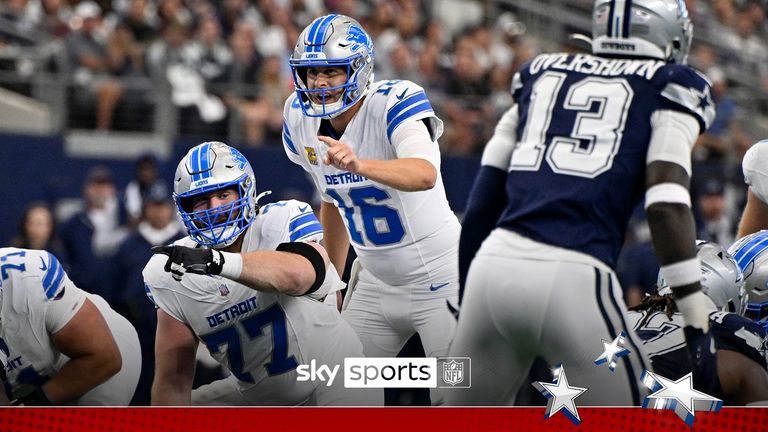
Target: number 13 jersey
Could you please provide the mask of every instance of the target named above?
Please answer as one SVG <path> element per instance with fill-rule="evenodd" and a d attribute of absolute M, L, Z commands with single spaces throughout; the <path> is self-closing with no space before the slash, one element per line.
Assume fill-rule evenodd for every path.
<path fill-rule="evenodd" d="M 367 93 L 360 108 L 341 136 L 337 136 L 327 123 L 318 118 L 305 117 L 295 93 L 287 99 L 284 110 L 283 142 L 285 151 L 291 161 L 303 167 L 310 175 L 323 200 L 337 207 L 348 231 L 350 240 L 363 267 L 384 283 L 395 286 L 425 284 L 436 281 L 447 282 L 457 279 L 457 250 L 460 226 L 448 203 L 440 171 L 440 156 L 437 140 L 442 133 L 443 123 L 436 116 L 423 88 L 409 81 L 375 81 Z M 328 146 L 316 138 L 320 135 L 329 136 L 348 145 L 359 159 L 386 160 L 414 157 L 426 159 L 434 165 L 437 171 L 436 185 L 431 189 L 417 192 L 404 192 L 323 163 Z M 402 140 L 398 133 L 403 125 L 418 121 L 424 121 L 434 145 L 428 150 L 400 144 Z"/>
<path fill-rule="evenodd" d="M 688 66 L 647 59 L 614 59 L 582 54 L 542 54 L 523 67 L 513 80 L 512 90 L 519 117 L 515 133 L 517 141 L 508 169 L 506 189 L 508 203 L 497 225 L 540 242 L 586 253 L 614 268 L 630 215 L 643 198 L 645 188 L 645 172 L 654 116 L 674 111 L 694 116 L 702 133 L 711 123 L 715 114 L 710 85 L 706 78 Z M 668 146 L 686 144 L 671 142 Z"/>

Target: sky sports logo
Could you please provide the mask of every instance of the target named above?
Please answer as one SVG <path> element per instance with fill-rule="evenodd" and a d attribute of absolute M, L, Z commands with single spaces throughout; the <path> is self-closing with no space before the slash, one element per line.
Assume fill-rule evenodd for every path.
<path fill-rule="evenodd" d="M 327 386 L 332 386 L 337 379 L 343 379 L 345 388 L 469 388 L 471 384 L 471 363 L 469 357 L 446 357 L 436 358 L 345 358 L 343 368 L 343 378 L 339 377 L 340 365 L 318 364 L 314 359 L 308 364 L 298 365 L 297 370 L 297 381 L 316 381 L 325 382 Z"/>

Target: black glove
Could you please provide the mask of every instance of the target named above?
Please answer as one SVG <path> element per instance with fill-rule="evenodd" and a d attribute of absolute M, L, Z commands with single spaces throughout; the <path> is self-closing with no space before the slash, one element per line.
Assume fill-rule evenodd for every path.
<path fill-rule="evenodd" d="M 705 333 L 700 329 L 692 326 L 685 326 L 683 330 L 693 374 L 693 383 L 695 388 L 700 391 L 711 395 L 717 393 L 719 380 L 717 373 L 717 362 L 716 351 L 712 331 Z"/>
<path fill-rule="evenodd" d="M 164 254 L 169 256 L 164 267 L 165 272 L 170 272 L 175 280 L 180 281 L 186 272 L 197 274 L 217 275 L 221 273 L 224 263 L 224 257 L 222 253 L 214 249 L 194 248 L 173 245 L 171 246 L 157 246 L 152 248 L 152 252 L 156 254 Z"/>
<path fill-rule="evenodd" d="M 11 405 L 18 406 L 52 406 L 53 404 L 47 396 L 41 387 L 35 386 L 33 390 L 23 396 L 17 398 L 11 401 Z"/>

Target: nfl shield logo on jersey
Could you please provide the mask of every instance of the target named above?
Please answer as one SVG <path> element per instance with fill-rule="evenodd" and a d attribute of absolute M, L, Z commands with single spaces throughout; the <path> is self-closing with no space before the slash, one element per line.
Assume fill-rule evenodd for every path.
<path fill-rule="evenodd" d="M 318 165 L 318 162 L 316 152 L 314 148 L 308 146 L 304 146 L 307 155 L 308 161 L 313 165 Z"/>
<path fill-rule="evenodd" d="M 470 366 L 470 359 L 467 357 L 446 357 L 444 358 L 439 358 L 438 361 L 441 365 L 442 374 L 438 378 L 438 387 L 445 388 L 469 388 L 471 382 L 470 377 L 471 373 Z"/>
<path fill-rule="evenodd" d="M 226 285 L 222 284 L 218 287 L 219 292 L 222 297 L 225 297 L 229 295 L 230 291 Z"/>

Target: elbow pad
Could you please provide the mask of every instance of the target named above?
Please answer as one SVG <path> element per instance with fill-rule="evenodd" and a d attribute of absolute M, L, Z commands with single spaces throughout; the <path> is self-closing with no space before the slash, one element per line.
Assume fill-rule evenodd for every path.
<path fill-rule="evenodd" d="M 289 242 L 279 244 L 276 249 L 278 251 L 292 253 L 300 255 L 310 261 L 315 271 L 315 280 L 309 290 L 302 295 L 312 294 L 318 290 L 326 279 L 326 264 L 321 254 L 312 246 L 303 242 Z"/>

